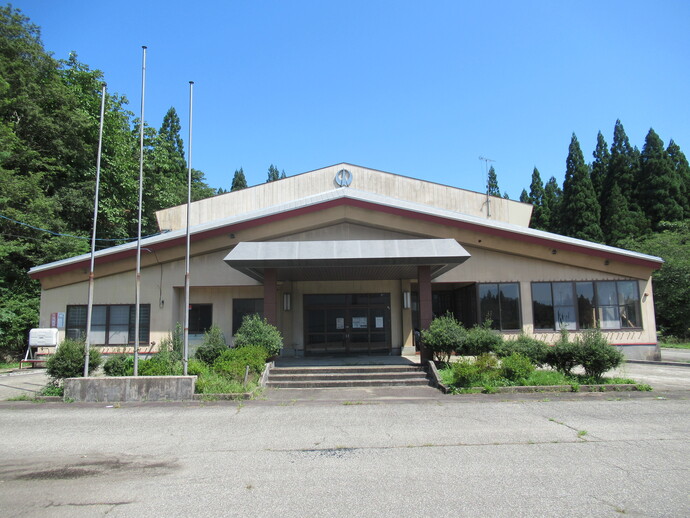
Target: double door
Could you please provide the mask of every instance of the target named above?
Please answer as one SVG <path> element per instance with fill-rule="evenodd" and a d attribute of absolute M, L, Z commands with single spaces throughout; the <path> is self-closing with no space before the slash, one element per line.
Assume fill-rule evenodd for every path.
<path fill-rule="evenodd" d="M 340 354 L 388 354 L 391 348 L 390 333 L 390 294 L 358 294 L 304 295 L 305 335 L 305 355 Z"/>

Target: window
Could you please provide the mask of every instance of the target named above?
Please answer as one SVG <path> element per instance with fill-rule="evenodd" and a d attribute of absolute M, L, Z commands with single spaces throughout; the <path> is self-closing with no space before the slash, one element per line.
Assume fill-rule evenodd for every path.
<path fill-rule="evenodd" d="M 532 293 L 534 324 L 535 329 L 552 330 L 566 329 L 571 330 L 592 328 L 598 326 L 603 329 L 641 328 L 640 308 L 637 281 L 595 281 L 593 282 L 549 282 L 532 284 Z"/>
<path fill-rule="evenodd" d="M 233 305 L 232 334 L 234 336 L 241 325 L 245 316 L 256 314 L 263 316 L 263 301 L 262 297 L 257 299 L 233 299 Z"/>
<path fill-rule="evenodd" d="M 190 304 L 189 311 L 189 334 L 203 334 L 209 330 L 212 325 L 212 304 Z"/>
<path fill-rule="evenodd" d="M 518 283 L 496 283 L 492 284 L 479 284 L 478 286 L 480 313 L 480 320 L 483 322 L 490 319 L 492 322 L 492 328 L 499 330 L 518 330 L 521 328 L 520 309 L 520 300 L 519 287 Z"/>
<path fill-rule="evenodd" d="M 92 309 L 91 326 L 91 343 L 95 345 L 125 345 L 134 343 L 135 333 L 135 305 L 94 305 Z M 86 333 L 87 305 L 73 305 L 67 307 L 67 337 L 73 339 L 82 339 Z M 148 343 L 150 332 L 150 304 L 140 304 L 140 327 L 139 339 L 140 343 Z"/>

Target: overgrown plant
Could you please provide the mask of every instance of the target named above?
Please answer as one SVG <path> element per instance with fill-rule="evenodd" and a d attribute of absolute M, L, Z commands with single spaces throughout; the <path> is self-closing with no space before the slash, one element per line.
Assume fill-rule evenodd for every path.
<path fill-rule="evenodd" d="M 224 351 L 228 349 L 223 332 L 221 330 L 215 323 L 204 335 L 203 343 L 197 349 L 195 353 L 195 358 L 202 361 L 208 365 L 212 365 L 215 361 Z"/>
<path fill-rule="evenodd" d="M 584 368 L 586 376 L 596 379 L 600 379 L 603 374 L 609 370 L 617 367 L 624 361 L 624 356 L 620 350 L 609 344 L 599 329 L 587 329 L 576 340 L 576 361 Z"/>
<path fill-rule="evenodd" d="M 448 313 L 446 315 L 434 318 L 427 329 L 421 330 L 421 339 L 423 344 L 433 352 L 435 358 L 439 361 L 444 362 L 448 362 L 452 353 L 463 348 L 467 336 L 467 332 L 460 323 L 456 320 L 452 314 Z"/>
<path fill-rule="evenodd" d="M 546 342 L 533 338 L 521 333 L 516 340 L 505 340 L 494 352 L 500 357 L 505 357 L 515 353 L 519 353 L 529 358 L 532 363 L 538 367 L 543 366 L 546 362 L 550 348 Z"/>
<path fill-rule="evenodd" d="M 574 367 L 578 365 L 577 350 L 577 344 L 569 341 L 569 335 L 567 329 L 561 329 L 561 334 L 559 339 L 549 351 L 546 358 L 546 363 L 553 368 L 566 375 L 570 375 Z"/>
<path fill-rule="evenodd" d="M 504 341 L 501 335 L 490 327 L 492 326 L 492 320 L 487 320 L 481 325 L 476 325 L 467 331 L 466 339 L 463 347 L 459 352 L 464 355 L 471 355 L 476 356 L 481 354 L 495 351 L 501 348 Z"/>
<path fill-rule="evenodd" d="M 82 377 L 84 372 L 85 356 L 85 346 L 84 342 L 70 339 L 66 339 L 60 343 L 55 352 L 47 361 L 47 374 L 52 378 L 54 383 L 56 383 L 66 378 L 78 377 Z M 89 354 L 89 373 L 94 372 L 101 364 L 102 360 L 100 352 L 96 349 L 90 347 Z"/>
<path fill-rule="evenodd" d="M 105 362 L 103 367 L 104 371 L 107 376 L 133 376 L 134 357 L 130 355 L 115 355 L 108 358 Z"/>
<path fill-rule="evenodd" d="M 248 365 L 251 375 L 257 375 L 263 372 L 268 354 L 265 348 L 261 346 L 249 345 L 244 347 L 228 349 L 221 354 L 216 360 L 213 365 L 213 371 L 219 374 L 227 376 L 238 381 L 244 379 L 246 368 Z"/>
<path fill-rule="evenodd" d="M 245 316 L 242 323 L 235 336 L 234 343 L 234 347 L 238 349 L 249 346 L 258 346 L 262 347 L 266 350 L 268 357 L 275 356 L 279 354 L 283 344 L 282 336 L 276 327 L 268 323 L 266 319 L 256 314 Z"/>

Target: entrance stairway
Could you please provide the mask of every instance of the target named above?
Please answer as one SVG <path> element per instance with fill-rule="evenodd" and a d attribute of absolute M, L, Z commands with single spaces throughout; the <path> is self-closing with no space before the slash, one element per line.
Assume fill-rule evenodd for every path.
<path fill-rule="evenodd" d="M 269 372 L 267 386 L 274 388 L 322 388 L 355 387 L 408 386 L 426 386 L 430 385 L 426 370 L 418 365 L 410 364 L 408 365 L 343 365 L 335 366 L 331 365 L 309 366 L 283 366 L 273 367 Z"/>

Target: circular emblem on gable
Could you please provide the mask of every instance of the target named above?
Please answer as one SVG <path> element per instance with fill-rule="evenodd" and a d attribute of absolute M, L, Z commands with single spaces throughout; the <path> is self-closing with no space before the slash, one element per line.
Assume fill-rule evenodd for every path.
<path fill-rule="evenodd" d="M 335 180 L 338 185 L 342 187 L 346 187 L 350 185 L 352 181 L 352 173 L 346 169 L 342 169 L 336 173 Z"/>

